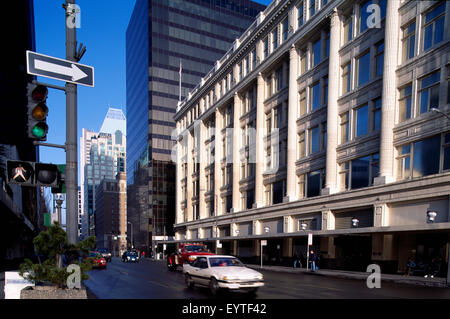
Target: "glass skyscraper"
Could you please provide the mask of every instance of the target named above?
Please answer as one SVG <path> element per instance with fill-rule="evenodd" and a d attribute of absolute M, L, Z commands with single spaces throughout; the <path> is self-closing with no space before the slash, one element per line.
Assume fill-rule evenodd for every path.
<path fill-rule="evenodd" d="M 174 144 L 172 140 L 172 132 L 175 128 L 174 116 L 179 98 L 183 99 L 213 67 L 216 61 L 224 55 L 234 41 L 244 32 L 264 6 L 249 0 L 137 0 L 126 34 L 127 92 L 127 147 L 128 221 L 133 224 L 135 247 L 148 250 L 153 237 L 174 235 L 172 228 L 175 216 L 175 167 L 171 159 L 171 151 Z"/>

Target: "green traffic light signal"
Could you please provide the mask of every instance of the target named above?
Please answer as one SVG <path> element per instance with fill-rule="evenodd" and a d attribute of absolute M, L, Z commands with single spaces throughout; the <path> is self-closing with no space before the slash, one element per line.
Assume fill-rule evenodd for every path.
<path fill-rule="evenodd" d="M 48 131 L 48 125 L 46 124 L 46 120 L 48 113 L 48 108 L 45 102 L 47 98 L 48 92 L 47 88 L 45 86 L 32 84 L 28 84 L 27 92 L 28 98 L 28 137 L 35 140 L 46 140 L 46 136 Z"/>

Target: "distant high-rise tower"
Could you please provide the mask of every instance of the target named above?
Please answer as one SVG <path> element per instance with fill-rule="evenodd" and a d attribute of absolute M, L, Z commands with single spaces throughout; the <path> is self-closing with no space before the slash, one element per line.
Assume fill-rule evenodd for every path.
<path fill-rule="evenodd" d="M 128 154 L 127 165 L 128 203 L 128 219 L 133 225 L 136 247 L 142 249 L 149 249 L 152 241 L 173 234 L 173 226 L 175 219 L 175 167 L 171 159 L 171 151 L 174 144 L 172 140 L 172 132 L 175 128 L 174 116 L 179 100 L 185 97 L 213 67 L 218 59 L 224 55 L 231 45 L 254 20 L 255 16 L 266 7 L 249 0 L 208 1 L 188 0 L 137 0 L 126 34 L 127 92 L 127 120 Z"/>
<path fill-rule="evenodd" d="M 95 197 L 95 187 L 105 178 L 110 179 L 114 179 L 119 172 L 125 172 L 126 154 L 126 119 L 121 109 L 109 108 L 99 133 L 93 132 L 83 128 L 80 144 L 81 202 L 83 215 L 82 228 L 82 233 L 81 237 L 85 238 L 90 235 L 95 235 L 94 225 Z"/>

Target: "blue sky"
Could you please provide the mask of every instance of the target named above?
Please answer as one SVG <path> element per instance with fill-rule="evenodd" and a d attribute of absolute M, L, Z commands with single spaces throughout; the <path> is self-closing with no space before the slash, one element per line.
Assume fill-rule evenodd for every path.
<path fill-rule="evenodd" d="M 125 33 L 136 0 L 76 0 L 81 9 L 81 28 L 77 30 L 77 41 L 86 45 L 87 50 L 80 63 L 95 67 L 95 88 L 78 86 L 78 144 L 82 128 L 98 131 L 109 107 L 122 108 L 126 113 L 126 79 L 125 50 Z M 65 15 L 62 6 L 63 0 L 34 0 L 35 16 L 36 52 L 59 58 L 65 58 Z M 62 91 L 50 89 L 47 101 L 49 112 L 47 120 L 49 131 L 46 143 L 65 144 L 65 95 Z M 61 164 L 65 163 L 65 150 L 46 147 L 40 147 L 40 162 Z M 38 76 L 38 80 L 47 83 L 63 86 L 65 83 Z M 271 0 L 258 0 L 258 2 L 268 5 Z"/>

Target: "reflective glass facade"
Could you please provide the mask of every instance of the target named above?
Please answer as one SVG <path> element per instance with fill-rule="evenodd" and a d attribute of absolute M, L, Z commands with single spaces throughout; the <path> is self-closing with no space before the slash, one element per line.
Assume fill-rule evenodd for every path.
<path fill-rule="evenodd" d="M 183 99 L 199 82 L 202 76 L 211 70 L 215 62 L 223 56 L 236 38 L 240 37 L 264 6 L 247 0 L 216 1 L 212 0 L 161 0 L 157 1 L 145 0 L 137 0 L 127 31 L 127 149 L 128 219 L 133 223 L 136 246 L 144 249 L 149 246 L 151 236 L 173 235 L 171 228 L 174 222 L 175 208 L 167 204 L 175 202 L 175 166 L 171 159 L 171 152 L 173 147 L 172 132 L 175 128 L 174 116 L 179 98 Z M 138 196 L 146 188 L 148 197 L 144 200 Z M 181 70 L 181 86 L 180 90 L 180 68 Z"/>

